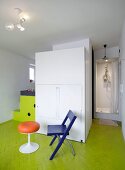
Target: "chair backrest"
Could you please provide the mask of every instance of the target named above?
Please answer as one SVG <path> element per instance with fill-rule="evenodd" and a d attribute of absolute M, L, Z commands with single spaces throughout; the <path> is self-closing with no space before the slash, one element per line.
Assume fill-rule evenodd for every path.
<path fill-rule="evenodd" d="M 70 110 L 69 111 L 66 116 L 62 124 L 63 125 L 64 125 L 69 117 L 70 121 L 70 122 L 66 129 L 66 133 L 65 131 L 66 135 L 67 135 L 71 128 L 76 118 L 77 118 L 74 113 Z"/>

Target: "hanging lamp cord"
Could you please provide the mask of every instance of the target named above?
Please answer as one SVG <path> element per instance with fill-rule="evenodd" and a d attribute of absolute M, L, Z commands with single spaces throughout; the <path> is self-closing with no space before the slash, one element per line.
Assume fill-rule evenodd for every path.
<path fill-rule="evenodd" d="M 105 53 L 104 59 L 106 59 L 106 49 L 107 45 L 105 44 L 104 43 Z"/>

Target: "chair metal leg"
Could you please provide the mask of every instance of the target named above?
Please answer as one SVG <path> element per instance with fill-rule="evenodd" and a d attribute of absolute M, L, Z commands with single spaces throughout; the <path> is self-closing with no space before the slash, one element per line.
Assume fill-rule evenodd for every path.
<path fill-rule="evenodd" d="M 66 140 L 70 147 L 73 155 L 75 156 L 75 151 L 72 144 L 69 142 L 70 141 L 66 139 Z"/>
<path fill-rule="evenodd" d="M 50 146 L 53 144 L 57 137 L 57 135 L 55 135 L 50 143 Z"/>
<path fill-rule="evenodd" d="M 58 137 L 58 143 L 60 140 L 60 136 L 58 134 L 57 139 Z"/>

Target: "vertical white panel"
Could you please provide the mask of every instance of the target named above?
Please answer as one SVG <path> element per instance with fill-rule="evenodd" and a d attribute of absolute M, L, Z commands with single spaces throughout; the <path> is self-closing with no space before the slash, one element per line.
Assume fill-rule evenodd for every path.
<path fill-rule="evenodd" d="M 123 60 L 121 60 L 121 83 L 122 87 L 121 91 L 122 91 L 120 96 L 122 97 L 119 99 L 121 99 L 120 102 L 121 107 L 122 119 L 122 128 L 124 137 L 125 139 L 125 59 Z"/>
<path fill-rule="evenodd" d="M 122 60 L 121 63 L 122 61 L 121 66 L 121 84 L 123 84 L 122 90 L 123 92 L 120 102 L 120 108 L 122 120 L 122 130 L 124 138 L 125 140 L 125 21 L 124 19 L 124 24 L 122 30 L 121 38 L 120 43 L 120 59 Z"/>
<path fill-rule="evenodd" d="M 89 133 L 89 131 L 91 127 L 92 121 L 92 51 L 91 42 L 88 42 L 88 49 L 84 52 L 86 52 L 85 55 L 85 117 L 86 131 L 85 129 L 86 133 L 86 140 Z"/>

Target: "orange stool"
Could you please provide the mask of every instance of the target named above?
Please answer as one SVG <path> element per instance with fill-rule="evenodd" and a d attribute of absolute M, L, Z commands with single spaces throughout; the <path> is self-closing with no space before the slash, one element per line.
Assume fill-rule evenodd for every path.
<path fill-rule="evenodd" d="M 40 126 L 39 123 L 38 123 L 34 121 L 26 121 L 28 122 L 23 122 L 19 124 L 18 129 L 19 132 L 24 134 L 28 134 L 28 143 L 24 144 L 21 146 L 20 145 L 19 151 L 22 153 L 31 153 L 36 151 L 39 147 L 40 146 L 36 143 L 30 142 L 30 134 L 31 134 L 39 130 Z"/>

